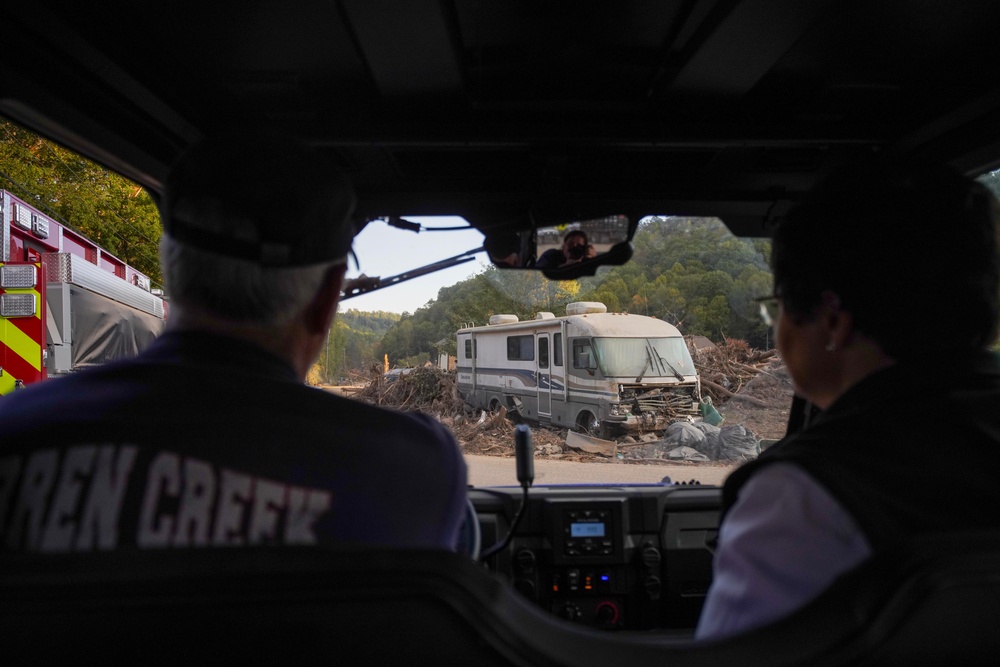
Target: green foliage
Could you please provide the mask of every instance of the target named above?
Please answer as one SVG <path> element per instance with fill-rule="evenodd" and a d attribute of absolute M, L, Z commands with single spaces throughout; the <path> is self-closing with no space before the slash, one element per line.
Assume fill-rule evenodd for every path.
<path fill-rule="evenodd" d="M 375 349 L 379 341 L 401 318 L 399 314 L 381 311 L 369 312 L 350 309 L 338 313 L 317 363 L 320 369 L 321 381 L 334 384 L 337 378 L 344 377 L 352 370 L 362 370 L 381 359 Z"/>
<path fill-rule="evenodd" d="M 154 284 L 162 286 L 162 276 L 159 265 L 158 246 L 161 229 L 157 207 L 146 191 L 130 181 L 74 153 L 4 120 L 0 120 L 0 188 L 8 190 L 67 227 L 80 233 L 128 264 L 148 275 Z"/>
<path fill-rule="evenodd" d="M 660 318 L 675 324 L 686 334 L 701 334 L 717 342 L 727 337 L 741 339 L 756 347 L 767 347 L 770 340 L 769 332 L 760 319 L 754 299 L 772 292 L 772 278 L 767 262 L 771 245 L 767 239 L 740 239 L 733 236 L 720 220 L 712 218 L 663 218 L 653 217 L 642 222 L 634 240 L 635 252 L 630 263 L 610 270 L 598 285 L 592 286 L 582 296 L 582 300 L 602 301 L 610 310 L 631 312 Z"/>
<path fill-rule="evenodd" d="M 338 311 L 337 320 L 348 328 L 358 333 L 373 334 L 380 337 L 401 319 L 401 314 L 383 311 L 361 311 L 352 309 Z"/>
<path fill-rule="evenodd" d="M 427 363 L 431 361 L 429 353 L 422 352 L 412 356 L 400 359 L 398 361 L 396 365 L 400 367 L 422 367 Z"/>

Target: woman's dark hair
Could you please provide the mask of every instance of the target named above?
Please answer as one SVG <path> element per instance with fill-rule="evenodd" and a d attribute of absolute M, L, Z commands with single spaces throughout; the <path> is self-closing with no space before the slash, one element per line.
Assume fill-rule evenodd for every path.
<path fill-rule="evenodd" d="M 826 290 L 838 295 L 842 307 L 853 315 L 856 328 L 878 342 L 886 353 L 898 359 L 951 350 L 957 351 L 988 346 L 996 338 L 1000 311 L 1000 254 L 997 236 L 998 202 L 985 186 L 945 167 L 915 167 L 884 161 L 855 165 L 828 178 L 789 213 L 774 232 L 772 254 L 775 290 L 792 316 L 809 318 Z"/>

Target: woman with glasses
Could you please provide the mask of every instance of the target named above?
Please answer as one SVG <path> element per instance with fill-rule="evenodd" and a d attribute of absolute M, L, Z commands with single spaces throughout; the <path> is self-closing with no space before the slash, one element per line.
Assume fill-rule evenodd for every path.
<path fill-rule="evenodd" d="M 774 328 L 776 345 L 792 379 L 797 397 L 819 412 L 805 428 L 791 434 L 727 478 L 713 580 L 696 633 L 702 638 L 727 636 L 770 623 L 801 607 L 875 553 L 921 533 L 1000 526 L 1000 364 L 989 348 L 996 338 L 1000 304 L 1000 256 L 997 239 L 998 202 L 983 185 L 945 168 L 922 168 L 884 162 L 853 166 L 830 178 L 789 213 L 773 234 L 774 294 L 761 300 L 762 313 Z M 928 493 L 929 484 L 944 484 L 949 493 Z"/>

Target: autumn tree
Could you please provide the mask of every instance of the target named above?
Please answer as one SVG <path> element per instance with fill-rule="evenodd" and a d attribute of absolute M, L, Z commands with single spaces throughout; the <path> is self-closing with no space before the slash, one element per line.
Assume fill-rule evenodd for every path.
<path fill-rule="evenodd" d="M 158 210 L 155 203 L 145 190 L 129 180 L 50 141 L 41 138 L 8 121 L 0 120 L 0 186 L 27 202 L 55 220 L 87 237 L 117 257 L 149 276 L 155 284 L 162 285 L 162 276 L 159 265 L 158 246 L 161 229 Z"/>

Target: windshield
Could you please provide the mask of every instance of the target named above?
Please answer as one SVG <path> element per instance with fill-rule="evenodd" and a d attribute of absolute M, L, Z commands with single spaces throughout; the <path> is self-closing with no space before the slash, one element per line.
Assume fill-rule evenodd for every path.
<path fill-rule="evenodd" d="M 675 420 L 700 423 L 716 409 L 726 417 L 715 424 L 754 442 L 782 436 L 792 389 L 783 368 L 775 365 L 772 331 L 760 320 L 756 299 L 772 293 L 767 240 L 735 238 L 718 218 L 657 217 L 642 219 L 633 241 L 636 253 L 628 265 L 603 268 L 597 275 L 576 281 L 549 281 L 537 271 L 499 271 L 485 262 L 474 260 L 343 302 L 308 378 L 309 384 L 355 399 L 402 410 L 421 410 L 451 429 L 469 463 L 471 483 L 480 486 L 514 483 L 512 422 L 531 425 L 537 465 L 558 467 L 545 473 L 545 483 L 567 483 L 561 469 L 573 470 L 572 481 L 596 483 L 656 483 L 666 476 L 693 477 L 692 471 L 675 472 L 669 464 L 679 447 L 666 428 Z M 79 178 L 114 185 L 106 188 L 79 187 L 57 167 L 75 160 L 70 152 L 9 122 L 0 123 L 0 165 L 10 178 L 2 189 L 9 202 L 28 201 L 53 221 L 73 225 L 91 238 L 136 237 L 139 241 L 119 249 L 122 259 L 152 278 L 151 289 L 163 286 L 156 246 L 160 231 L 157 209 L 149 197 L 132 197 L 137 188 L 94 164 L 80 161 Z M 395 276 L 480 246 L 482 235 L 461 218 L 408 218 L 421 226 L 418 234 L 375 220 L 355 240 L 351 276 Z M 629 322 L 646 329 L 640 332 L 575 337 L 562 323 L 572 303 L 588 313 L 629 314 Z M 49 247 L 22 229 L 11 229 L 12 259 L 22 260 Z M 615 442 L 613 454 L 596 454 L 573 447 L 572 431 Z M 738 461 L 710 460 L 701 482 L 717 483 Z M 69 217 L 61 204 L 81 200 L 72 210 L 115 210 L 121 215 Z M 682 336 L 650 337 L 648 327 L 661 327 L 664 321 L 678 328 Z M 463 334 L 471 328 L 497 332 L 491 321 L 515 328 L 507 335 Z M 702 449 L 709 457 L 722 450 L 710 443 L 686 448 L 685 452 Z M 640 435 L 648 442 L 639 446 L 628 442 Z M 747 401 L 728 401 L 737 394 L 749 394 Z M 485 467 L 497 470 L 493 477 L 482 477 Z M 612 318 L 619 330 L 625 321 Z"/>
<path fill-rule="evenodd" d="M 657 338 L 595 338 L 594 343 L 602 373 L 609 377 L 621 377 L 644 378 L 661 377 L 692 376 L 696 373 L 692 359 L 683 338 L 677 336 Z"/>

